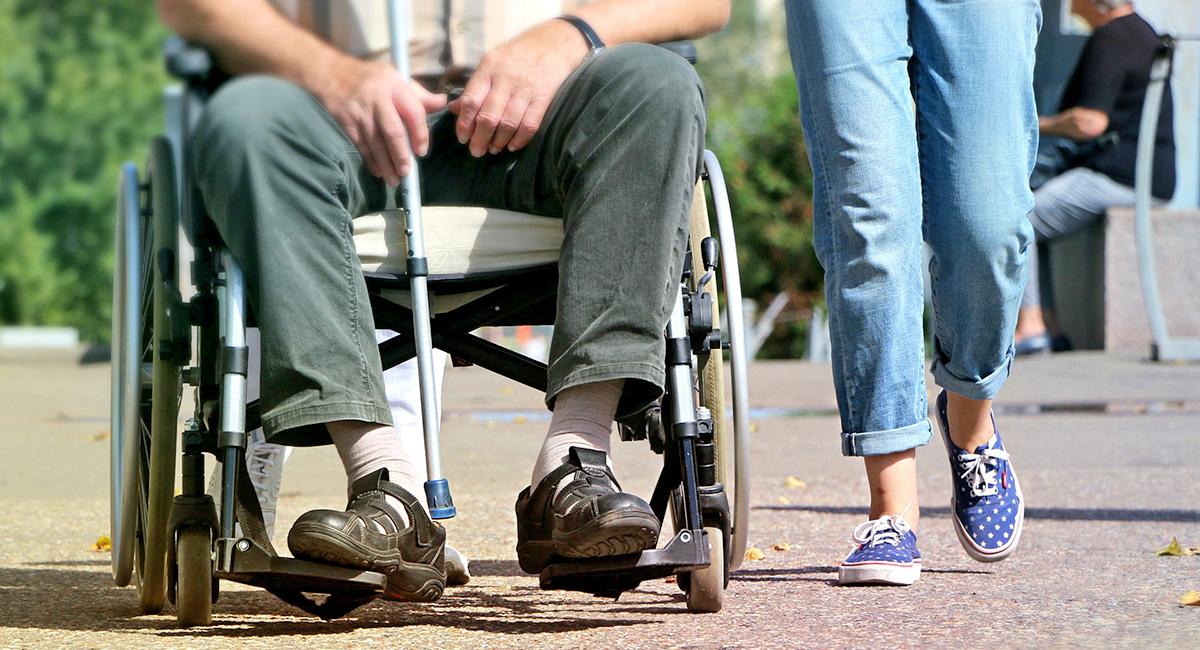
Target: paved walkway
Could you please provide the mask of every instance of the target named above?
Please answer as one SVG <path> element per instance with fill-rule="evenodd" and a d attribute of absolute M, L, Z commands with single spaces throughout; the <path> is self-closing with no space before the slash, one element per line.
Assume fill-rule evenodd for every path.
<path fill-rule="evenodd" d="M 1200 557 L 1159 557 L 1154 554 L 1176 537 L 1183 546 L 1200 547 L 1200 366 L 1162 366 L 1130 358 L 1081 353 L 1018 361 L 998 409 L 1007 446 L 1013 453 L 1030 508 L 1021 550 L 999 565 L 976 564 L 959 548 L 949 525 L 949 469 L 938 441 L 919 451 L 924 514 L 920 543 L 927 563 L 921 581 L 910 588 L 839 588 L 835 566 L 849 549 L 849 532 L 864 518 L 866 487 L 859 461 L 840 458 L 829 368 L 797 362 L 758 362 L 752 368 L 754 418 L 752 544 L 766 554 L 734 574 L 722 613 L 687 615 L 677 585 L 656 580 L 614 602 L 568 592 L 543 592 L 515 566 L 513 500 L 524 483 L 544 428 L 539 395 L 473 368 L 447 372 L 444 456 L 460 516 L 448 523 L 451 542 L 473 558 L 474 579 L 432 605 L 372 604 L 337 622 L 320 622 L 255 589 L 225 583 L 212 626 L 180 631 L 171 615 L 137 616 L 134 590 L 112 586 L 108 554 L 89 549 L 108 529 L 108 365 L 77 365 L 77 354 L 0 351 L 0 513 L 0 648 L 524 648 L 1070 648 L 1195 648 L 1200 638 L 1200 607 L 1179 607 L 1180 595 L 1200 588 Z M 342 505 L 340 465 L 330 449 L 297 450 L 284 476 L 280 531 L 308 508 Z M 647 493 L 656 460 L 641 444 L 620 445 L 614 458 L 628 488 Z M 788 488 L 788 476 L 804 484 Z"/>

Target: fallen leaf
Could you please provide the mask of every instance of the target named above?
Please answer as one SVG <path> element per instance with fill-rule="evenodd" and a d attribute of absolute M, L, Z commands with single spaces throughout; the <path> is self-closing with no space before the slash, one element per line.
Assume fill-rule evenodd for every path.
<path fill-rule="evenodd" d="M 756 424 L 751 424 L 750 427 L 750 433 L 754 433 L 758 431 L 758 425 Z"/>
<path fill-rule="evenodd" d="M 529 421 L 527 416 L 523 415 L 515 415 L 514 418 L 514 422 L 519 424 L 523 423 L 527 423 Z"/>
<path fill-rule="evenodd" d="M 92 551 L 96 552 L 111 551 L 111 540 L 109 536 L 100 536 L 97 540 L 91 547 Z"/>
<path fill-rule="evenodd" d="M 797 489 L 795 488 L 803 489 L 807 488 L 807 484 L 803 481 L 793 476 L 788 476 L 785 480 L 785 487 L 792 489 Z"/>
<path fill-rule="evenodd" d="M 1200 606 L 1200 592 L 1192 590 L 1180 597 L 1180 605 L 1189 606 Z"/>
<path fill-rule="evenodd" d="M 791 503 L 790 498 L 789 500 L 786 496 L 780 495 L 779 498 L 779 502 L 783 505 L 787 505 Z"/>
<path fill-rule="evenodd" d="M 772 546 L 772 549 L 776 551 L 782 552 L 791 551 L 791 545 L 786 543 L 776 544 Z"/>
<path fill-rule="evenodd" d="M 1164 549 L 1155 554 L 1159 556 L 1181 556 L 1200 555 L 1200 549 L 1194 548 L 1185 548 L 1180 545 L 1175 537 L 1173 538 L 1171 543 Z"/>
<path fill-rule="evenodd" d="M 746 560 L 751 561 L 759 561 L 765 559 L 765 554 L 759 549 L 755 547 L 752 547 L 746 550 L 745 556 Z"/>
<path fill-rule="evenodd" d="M 110 430 L 104 430 L 104 431 L 90 435 L 90 439 L 93 441 L 105 441 L 110 439 L 111 435 Z"/>
<path fill-rule="evenodd" d="M 665 577 L 664 582 L 669 583 L 677 583 L 678 579 L 677 575 L 670 575 Z"/>

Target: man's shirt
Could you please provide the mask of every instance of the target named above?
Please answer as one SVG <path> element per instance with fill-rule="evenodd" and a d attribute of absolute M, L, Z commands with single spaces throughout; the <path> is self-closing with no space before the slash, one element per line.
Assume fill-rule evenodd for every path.
<path fill-rule="evenodd" d="M 1063 94 L 1060 111 L 1078 106 L 1105 112 L 1109 119 L 1108 132 L 1117 134 L 1120 140 L 1113 145 L 1101 148 L 1085 156 L 1077 165 L 1098 171 L 1118 182 L 1132 187 L 1134 183 L 1138 132 L 1153 59 L 1159 44 L 1159 37 L 1148 23 L 1135 13 L 1113 20 L 1097 29 L 1088 41 Z M 1175 164 L 1171 91 L 1169 81 L 1165 89 L 1155 144 L 1152 195 L 1162 199 L 1170 199 L 1175 189 Z"/>
<path fill-rule="evenodd" d="M 463 85 L 483 55 L 531 26 L 565 13 L 584 3 L 576 0 L 411 0 L 410 45 L 410 66 L 413 77 L 431 89 L 441 91 Z M 286 16 L 348 54 L 368 60 L 390 60 L 390 41 L 386 0 L 271 0 L 272 4 Z"/>

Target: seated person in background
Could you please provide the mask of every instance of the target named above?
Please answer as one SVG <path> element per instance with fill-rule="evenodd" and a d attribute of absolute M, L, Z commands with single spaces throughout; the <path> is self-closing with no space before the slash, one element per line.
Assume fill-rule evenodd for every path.
<path fill-rule="evenodd" d="M 269 442 L 293 445 L 335 444 L 346 470 L 351 498 L 347 511 L 319 510 L 302 515 L 288 535 L 289 548 L 299 557 L 390 573 L 386 599 L 428 601 L 441 596 L 445 529 L 429 520 L 418 472 L 398 441 L 386 399 L 370 304 L 351 236 L 353 217 L 397 205 L 400 179 L 412 169 L 407 142 L 422 157 L 422 192 L 427 205 L 482 205 L 562 218 L 565 232 L 546 398 L 554 416 L 527 489 L 517 501 L 518 558 L 526 571 L 537 572 L 556 556 L 581 557 L 635 552 L 655 545 L 659 522 L 642 499 L 619 492 L 606 462 L 613 417 L 639 411 L 661 394 L 665 376 L 663 334 L 681 272 L 693 188 L 699 173 L 706 121 L 702 85 L 687 61 L 650 43 L 697 37 L 719 30 L 728 18 L 729 0 L 602 0 L 571 11 L 576 20 L 544 19 L 506 42 L 486 31 L 510 23 L 505 3 L 415 2 L 413 32 L 433 45 L 413 56 L 411 85 L 387 62 L 385 3 L 365 0 L 340 3 L 251 0 L 159 0 L 160 13 L 169 28 L 212 51 L 222 68 L 237 76 L 214 95 L 195 128 L 195 170 L 207 211 L 246 273 L 250 303 L 262 332 L 262 422 Z M 326 43 L 343 31 L 365 43 L 357 58 Z M 465 80 L 463 95 L 451 103 L 433 91 Z M 310 32 L 283 15 L 280 8 L 313 27 Z"/>
<path fill-rule="evenodd" d="M 1160 39 L 1151 26 L 1135 12 L 1130 0 L 1073 0 L 1073 11 L 1084 18 L 1094 29 L 1065 89 L 1059 114 L 1039 118 L 1039 130 L 1044 139 L 1039 152 L 1039 166 L 1044 163 L 1043 154 L 1052 147 L 1070 152 L 1055 176 L 1043 181 L 1035 171 L 1035 206 L 1029 217 L 1039 242 L 1045 242 L 1070 234 L 1102 218 L 1108 207 L 1134 205 L 1134 174 L 1139 126 L 1151 67 Z M 1029 247 L 1028 277 L 1017 322 L 1015 347 L 1017 355 L 1049 352 L 1052 340 L 1043 312 L 1037 246 Z M 1170 83 L 1165 89 L 1155 144 L 1151 194 L 1160 201 L 1170 200 L 1175 188 L 1175 170 Z M 1054 138 L 1063 138 L 1073 144 L 1056 144 Z"/>

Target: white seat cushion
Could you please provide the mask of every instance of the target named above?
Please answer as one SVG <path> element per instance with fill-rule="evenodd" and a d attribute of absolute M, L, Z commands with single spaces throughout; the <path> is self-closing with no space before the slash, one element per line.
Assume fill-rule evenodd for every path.
<path fill-rule="evenodd" d="M 474 207 L 423 207 L 422 212 L 426 256 L 431 277 L 467 277 L 473 274 L 515 270 L 540 266 L 557 262 L 563 238 L 561 219 L 497 209 Z M 406 242 L 403 214 L 397 210 L 367 215 L 354 219 L 354 243 L 365 272 L 403 275 L 406 267 Z"/>

